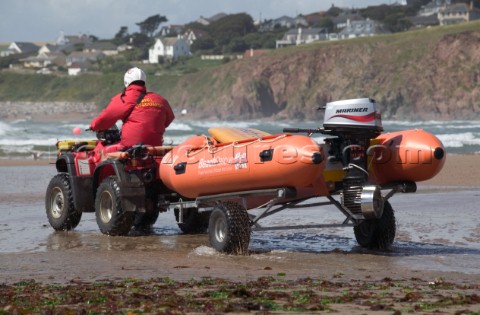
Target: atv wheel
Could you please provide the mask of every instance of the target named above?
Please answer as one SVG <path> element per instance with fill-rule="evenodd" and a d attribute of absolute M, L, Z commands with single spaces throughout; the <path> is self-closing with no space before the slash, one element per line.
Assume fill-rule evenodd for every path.
<path fill-rule="evenodd" d="M 382 217 L 378 219 L 366 220 L 354 227 L 354 232 L 357 242 L 363 247 L 371 249 L 375 249 L 385 251 L 389 249 L 394 240 L 396 232 L 396 222 L 393 209 L 388 201 L 385 201 Z"/>
<path fill-rule="evenodd" d="M 215 207 L 210 216 L 208 230 L 210 243 L 212 247 L 221 252 L 238 255 L 247 255 L 251 232 L 251 226 L 249 217 L 247 212 L 240 204 L 233 202 L 226 202 Z"/>
<path fill-rule="evenodd" d="M 101 232 L 105 234 L 115 236 L 128 234 L 134 222 L 135 214 L 136 213 L 123 210 L 120 195 L 120 190 L 116 176 L 110 176 L 101 183 L 98 188 L 95 201 L 95 206 L 96 220 Z"/>
<path fill-rule="evenodd" d="M 146 230 L 150 229 L 157 220 L 159 215 L 159 211 L 152 211 L 150 212 L 138 213 L 135 215 L 134 226 L 135 230 L 139 231 Z"/>
<path fill-rule="evenodd" d="M 199 212 L 197 208 L 190 208 L 184 209 L 183 214 L 182 223 L 179 223 L 179 209 L 175 207 L 174 212 L 176 221 L 178 226 L 183 233 L 188 234 L 202 234 L 206 232 L 208 228 L 208 224 L 210 215 L 210 212 Z"/>
<path fill-rule="evenodd" d="M 160 212 L 168 211 L 164 208 L 159 208 L 157 205 L 158 200 L 157 195 L 158 187 L 155 185 L 148 185 L 144 188 L 146 188 L 146 193 L 145 212 L 141 213 L 136 213 L 134 223 L 134 229 L 137 231 L 146 231 L 150 230 L 157 220 Z"/>
<path fill-rule="evenodd" d="M 46 212 L 50 224 L 56 231 L 74 229 L 79 223 L 81 219 L 82 213 L 76 210 L 74 206 L 72 189 L 70 185 L 69 174 L 65 173 L 59 173 L 52 178 L 47 188 L 45 202 Z"/>

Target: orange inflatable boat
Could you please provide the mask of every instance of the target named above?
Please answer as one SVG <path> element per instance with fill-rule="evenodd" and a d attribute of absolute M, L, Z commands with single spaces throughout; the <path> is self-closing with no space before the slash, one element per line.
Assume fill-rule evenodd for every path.
<path fill-rule="evenodd" d="M 360 171 L 361 175 L 353 176 L 362 182 L 381 186 L 401 182 L 415 182 L 427 180 L 435 176 L 443 167 L 445 160 L 445 150 L 440 140 L 435 136 L 423 130 L 408 130 L 382 134 L 374 115 L 368 114 L 370 118 L 355 118 L 342 114 L 329 120 L 328 128 L 314 130 L 286 129 L 287 132 L 323 133 L 334 137 L 327 138 L 323 144 L 318 144 L 309 137 L 289 133 L 272 135 L 256 129 L 223 127 L 211 128 L 208 136 L 196 136 L 192 137 L 166 154 L 162 160 L 159 175 L 165 185 L 182 196 L 188 198 L 232 192 L 280 187 L 290 187 L 300 190 L 306 188 L 309 194 L 317 196 L 336 192 L 347 185 L 349 169 L 353 173 Z M 370 104 L 368 98 L 362 110 L 367 111 Z M 337 119 L 352 120 L 346 125 Z M 350 105 L 344 101 L 340 104 Z"/>
<path fill-rule="evenodd" d="M 325 159 L 321 147 L 308 136 L 283 134 L 272 135 L 253 129 L 213 128 L 209 130 L 212 136 L 196 136 L 189 139 L 166 154 L 162 160 L 160 168 L 160 177 L 165 185 L 185 197 L 190 198 L 221 193 L 279 187 L 313 188 L 321 183 Z"/>

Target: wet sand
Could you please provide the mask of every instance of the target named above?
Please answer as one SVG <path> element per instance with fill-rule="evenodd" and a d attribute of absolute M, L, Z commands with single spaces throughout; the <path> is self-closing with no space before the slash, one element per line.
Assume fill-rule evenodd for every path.
<path fill-rule="evenodd" d="M 171 212 L 161 214 L 150 235 L 130 237 L 109 237 L 99 233 L 93 213 L 85 213 L 79 226 L 72 232 L 54 232 L 47 222 L 44 206 L 44 193 L 49 180 L 56 173 L 51 161 L 0 160 L 0 212 L 2 216 L 0 223 L 0 283 L 13 283 L 30 278 L 43 283 L 68 283 L 75 281 L 119 280 L 128 278 L 147 279 L 167 277 L 174 280 L 185 281 L 207 277 L 222 278 L 241 283 L 268 276 L 294 280 L 309 277 L 346 283 L 358 281 L 377 282 L 387 278 L 410 283 L 428 284 L 437 281 L 446 281 L 458 284 L 480 284 L 480 220 L 478 214 L 480 199 L 480 182 L 477 167 L 480 161 L 480 155 L 450 155 L 442 172 L 436 178 L 419 184 L 417 194 L 394 195 L 391 200 L 397 220 L 397 236 L 391 252 L 385 253 L 364 250 L 357 245 L 351 228 L 337 228 L 259 232 L 253 232 L 249 256 L 231 256 L 219 254 L 209 247 L 207 235 L 182 235 L 175 222 Z M 337 210 L 327 207 L 323 209 L 292 210 L 266 219 L 266 225 L 328 223 L 342 218 Z"/>

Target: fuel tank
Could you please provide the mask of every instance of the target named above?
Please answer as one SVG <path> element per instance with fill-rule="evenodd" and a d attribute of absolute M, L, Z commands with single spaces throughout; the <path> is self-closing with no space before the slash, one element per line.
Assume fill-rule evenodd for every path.
<path fill-rule="evenodd" d="M 201 196 L 232 192 L 282 187 L 302 188 L 317 187 L 321 184 L 325 158 L 321 147 L 309 137 L 300 135 L 280 134 L 276 135 L 269 135 L 237 141 L 219 143 L 215 138 L 208 136 L 193 136 L 166 154 L 162 160 L 159 170 L 159 175 L 164 184 L 170 189 L 187 198 L 193 198 Z"/>

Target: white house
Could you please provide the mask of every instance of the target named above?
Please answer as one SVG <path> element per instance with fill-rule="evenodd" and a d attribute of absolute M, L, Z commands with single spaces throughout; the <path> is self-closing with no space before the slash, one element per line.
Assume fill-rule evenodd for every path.
<path fill-rule="evenodd" d="M 311 43 L 316 41 L 327 40 L 328 36 L 325 28 L 301 28 L 301 27 L 297 29 L 292 29 L 287 32 L 281 40 L 276 40 L 276 48 L 280 48 L 293 45 L 301 45 Z"/>
<path fill-rule="evenodd" d="M 365 37 L 378 35 L 384 33 L 388 32 L 383 29 L 383 25 L 367 18 L 366 20 L 360 21 L 347 21 L 347 25 L 342 31 L 338 33 L 338 39 L 346 39 L 360 37 Z"/>
<path fill-rule="evenodd" d="M 438 19 L 441 25 L 457 24 L 458 23 L 467 22 L 480 19 L 480 10 L 474 7 L 472 2 L 468 5 L 464 3 L 459 3 L 447 6 L 447 7 L 439 11 L 438 15 Z"/>
<path fill-rule="evenodd" d="M 186 41 L 180 37 L 168 37 L 164 38 L 157 38 L 154 46 L 149 49 L 149 63 L 159 63 L 159 57 L 170 59 L 175 59 L 179 57 L 191 55 L 190 48 Z"/>

